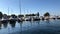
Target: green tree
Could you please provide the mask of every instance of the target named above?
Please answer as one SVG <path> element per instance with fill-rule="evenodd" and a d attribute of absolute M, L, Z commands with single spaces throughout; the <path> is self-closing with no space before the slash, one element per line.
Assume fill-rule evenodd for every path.
<path fill-rule="evenodd" d="M 12 14 L 11 16 L 12 18 L 16 18 L 18 17 L 14 14 Z"/>
<path fill-rule="evenodd" d="M 2 19 L 3 15 L 1 11 L 0 14 L 0 19 Z"/>
<path fill-rule="evenodd" d="M 44 17 L 48 17 L 47 16 L 49 17 L 50 15 L 47 11 L 44 15 Z"/>
<path fill-rule="evenodd" d="M 19 18 L 24 17 L 24 15 L 18 15 Z"/>
<path fill-rule="evenodd" d="M 7 19 L 7 14 L 3 14 L 3 18 L 6 19 Z"/>

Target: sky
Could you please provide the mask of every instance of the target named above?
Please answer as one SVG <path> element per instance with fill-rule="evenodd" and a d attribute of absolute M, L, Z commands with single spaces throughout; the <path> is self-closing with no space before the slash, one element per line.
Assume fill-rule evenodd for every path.
<path fill-rule="evenodd" d="M 41 16 L 45 14 L 44 13 L 48 12 L 52 15 L 60 15 L 60 0 L 0 0 L 0 12 L 2 12 L 4 14 L 8 14 L 8 7 L 9 9 L 9 14 L 11 15 L 12 14 L 16 14 L 16 15 L 20 14 L 20 7 L 21 9 L 21 14 L 30 14 L 39 12 Z"/>

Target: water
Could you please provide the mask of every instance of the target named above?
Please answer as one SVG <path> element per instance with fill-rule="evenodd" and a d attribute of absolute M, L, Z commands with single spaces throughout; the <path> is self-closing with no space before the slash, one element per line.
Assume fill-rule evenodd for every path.
<path fill-rule="evenodd" d="M 12 23 L 8 22 L 4 23 L 0 22 L 0 34 L 60 34 L 60 20 L 51 20 L 49 21 L 33 21 L 29 22 L 31 21 L 18 22 L 10 22 Z"/>

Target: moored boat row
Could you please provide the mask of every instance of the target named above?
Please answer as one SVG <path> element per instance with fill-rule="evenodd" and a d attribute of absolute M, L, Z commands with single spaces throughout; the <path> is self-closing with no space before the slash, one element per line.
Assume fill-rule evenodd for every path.
<path fill-rule="evenodd" d="M 9 22 L 16 21 L 20 21 L 18 22 L 27 21 L 36 21 L 43 20 L 47 20 L 54 19 L 52 20 L 59 19 L 60 19 L 60 18 L 51 18 L 47 17 L 49 18 L 45 17 L 41 17 L 43 18 L 37 17 L 32 17 L 28 18 L 23 18 L 25 19 L 21 18 L 16 18 L 4 19 L 0 19 L 0 22 L 6 22 L 11 21 Z"/>

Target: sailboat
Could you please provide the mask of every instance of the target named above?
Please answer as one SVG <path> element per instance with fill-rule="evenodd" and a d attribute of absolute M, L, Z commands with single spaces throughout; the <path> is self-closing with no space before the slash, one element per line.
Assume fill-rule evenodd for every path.
<path fill-rule="evenodd" d="M 20 15 L 18 15 L 17 21 L 20 22 L 24 21 L 23 17 L 25 16 L 23 15 L 21 15 L 21 0 L 19 0 L 19 7 Z"/>

